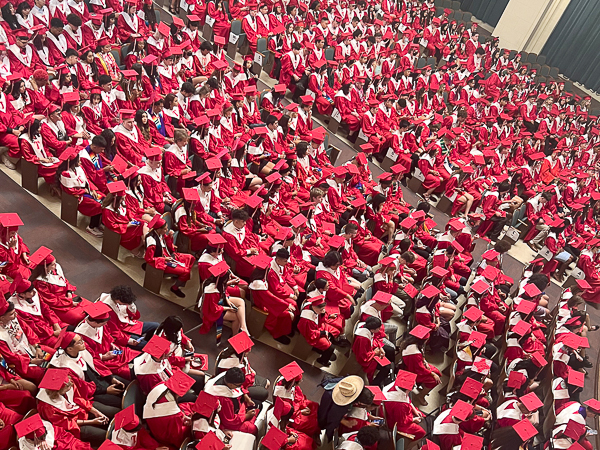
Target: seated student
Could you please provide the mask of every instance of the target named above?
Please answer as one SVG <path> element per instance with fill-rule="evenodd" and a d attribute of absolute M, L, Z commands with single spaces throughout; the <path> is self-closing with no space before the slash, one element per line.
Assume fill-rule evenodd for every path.
<path fill-rule="evenodd" d="M 82 396 L 75 387 L 67 369 L 61 369 L 49 368 L 39 385 L 39 391 L 36 397 L 38 401 L 37 409 L 42 419 L 48 421 L 53 425 L 61 428 L 70 433 L 77 438 L 90 443 L 95 446 L 99 446 L 105 439 L 107 429 L 110 419 L 96 408 L 94 404 Z"/>
<path fill-rule="evenodd" d="M 13 424 L 18 440 L 19 450 L 39 449 L 62 450 L 91 450 L 92 446 L 88 442 L 84 442 L 62 428 L 53 424 L 46 420 L 42 420 L 40 414 L 35 414 L 22 421 Z M 6 431 L 13 427 L 5 427 Z M 5 425 L 11 422 L 5 421 Z"/>
<path fill-rule="evenodd" d="M 83 169 L 80 165 L 78 151 L 75 147 L 70 147 L 63 152 L 60 157 L 62 162 L 57 171 L 61 189 L 68 194 L 74 196 L 78 199 L 78 211 L 82 214 L 90 217 L 90 222 L 86 231 L 96 237 L 103 237 L 103 232 L 101 228 L 102 210 L 101 200 L 104 196 L 88 179 Z"/>
<path fill-rule="evenodd" d="M 85 316 L 81 303 L 82 297 L 74 295 L 77 288 L 68 281 L 65 276 L 61 266 L 53 255 L 49 254 L 37 265 L 37 270 L 34 274 L 34 286 L 44 301 L 58 317 L 60 322 L 68 323 L 70 325 L 77 325 Z"/>
<path fill-rule="evenodd" d="M 183 402 L 178 403 L 178 399 L 184 396 L 190 389 L 195 382 L 193 378 L 178 370 L 168 380 L 157 385 L 149 392 L 143 410 L 143 417 L 151 433 L 161 444 L 178 448 L 191 433 L 191 420 L 193 403 Z"/>
<path fill-rule="evenodd" d="M 71 379 L 80 395 L 91 402 L 93 400 L 99 410 L 108 416 L 114 416 L 120 409 L 123 394 L 127 380 L 117 378 L 99 362 L 95 363 L 92 356 L 85 347 L 85 342 L 78 334 L 71 332 L 65 332 L 62 336 L 59 347 L 48 364 L 53 367 L 67 369 Z"/>
<path fill-rule="evenodd" d="M 114 428 L 109 438 L 112 443 L 117 444 L 122 450 L 141 450 L 146 449 L 167 450 L 169 447 L 163 446 L 153 438 L 148 430 L 143 426 L 142 422 L 135 412 L 135 405 L 131 405 L 116 414 L 114 420 Z"/>
<path fill-rule="evenodd" d="M 330 319 L 334 320 L 338 318 L 335 314 L 328 313 L 326 309 L 327 305 L 324 295 L 318 295 L 313 297 L 309 297 L 304 304 L 300 314 L 300 318 L 297 326 L 300 333 L 307 342 L 321 355 L 316 361 L 326 367 L 330 366 L 332 361 L 336 361 L 337 357 L 334 353 L 336 344 L 340 344 L 345 337 L 342 335 L 343 327 L 329 323 Z M 328 285 L 327 280 L 324 285 Z"/>
<path fill-rule="evenodd" d="M 247 333 L 247 327 L 245 313 L 245 303 L 243 299 L 238 297 L 230 296 L 228 290 L 228 285 L 230 281 L 230 272 L 229 267 L 224 260 L 211 266 L 208 270 L 211 276 L 204 281 L 204 287 L 198 307 L 202 309 L 202 316 L 203 322 L 200 331 L 201 335 L 207 333 L 215 322 L 222 324 L 222 320 L 227 320 L 232 321 L 232 330 L 234 335 L 241 331 Z"/>
<path fill-rule="evenodd" d="M 308 399 L 302 391 L 299 385 L 301 383 L 303 371 L 296 362 L 293 362 L 279 369 L 281 376 L 276 381 L 272 397 L 281 399 L 285 403 L 289 404 L 292 410 L 292 416 L 288 426 L 309 436 L 314 436 L 320 432 L 316 414 L 319 404 Z"/>
<path fill-rule="evenodd" d="M 371 384 L 379 386 L 383 383 L 393 370 L 393 365 L 389 362 L 389 357 L 394 358 L 395 348 L 391 346 L 385 345 L 381 338 L 375 335 L 381 330 L 382 323 L 379 318 L 370 316 L 366 318 L 365 322 L 359 323 L 356 329 L 352 349 L 358 362 L 369 379 Z M 377 361 L 385 357 L 388 357 L 388 363 Z M 377 376 L 374 375 L 377 370 Z"/>
<path fill-rule="evenodd" d="M 46 182 L 51 188 L 53 193 L 56 185 L 56 172 L 60 164 L 60 160 L 49 151 L 44 146 L 40 132 L 40 121 L 32 117 L 33 121 L 28 121 L 27 127 L 19 137 L 19 143 L 23 157 L 26 161 L 34 163 L 38 166 L 38 176 L 43 177 Z"/>
<path fill-rule="evenodd" d="M 358 281 L 348 276 L 342 268 L 342 259 L 340 254 L 336 251 L 332 249 L 319 264 L 316 269 L 316 278 L 325 278 L 329 283 L 329 288 L 326 296 L 328 305 L 336 306 L 340 308 L 342 316 L 347 319 L 352 315 L 357 298 L 365 291 Z"/>
<path fill-rule="evenodd" d="M 13 303 L 15 308 L 17 317 L 22 325 L 24 322 L 35 334 L 39 342 L 50 347 L 55 347 L 63 324 L 52 310 L 39 295 L 31 282 L 17 277 L 11 286 L 12 296 L 7 300 Z"/>
<path fill-rule="evenodd" d="M 135 305 L 136 297 L 130 286 L 119 285 L 112 288 L 109 293 L 102 293 L 98 300 L 108 305 L 111 310 L 109 313 L 110 319 L 107 325 L 107 330 L 114 339 L 117 345 L 136 347 L 138 350 L 143 348 L 146 343 L 144 336 L 153 331 L 159 326 L 157 322 L 144 322 L 140 320 L 140 313 Z"/>
<path fill-rule="evenodd" d="M 416 374 L 403 370 L 399 370 L 394 382 L 391 383 L 383 388 L 383 392 L 386 398 L 384 401 L 387 425 L 391 427 L 397 426 L 397 431 L 415 436 L 411 439 L 417 441 L 425 436 L 426 432 L 419 424 L 422 420 L 424 416 L 413 404 L 410 397 L 410 393 L 415 386 Z"/>
<path fill-rule="evenodd" d="M 258 411 L 255 407 L 255 403 L 249 395 L 243 391 L 242 387 L 246 379 L 243 371 L 238 367 L 233 367 L 208 380 L 204 391 L 218 398 L 221 408 L 219 412 L 219 416 L 221 420 L 221 425 L 224 429 L 256 435 L 258 431 L 255 422 Z"/>
<path fill-rule="evenodd" d="M 126 346 L 120 346 L 115 343 L 115 340 L 105 326 L 110 319 L 110 308 L 104 303 L 98 302 L 84 306 L 85 316 L 83 321 L 76 326 L 74 332 L 82 338 L 85 344 L 85 348 L 93 358 L 94 362 L 98 362 L 99 366 L 104 367 L 113 374 L 120 377 L 125 380 L 131 380 L 132 375 L 129 366 L 133 360 L 140 353 Z"/>
<path fill-rule="evenodd" d="M 8 364 L 14 368 L 15 373 L 24 378 L 37 382 L 43 378 L 44 370 L 41 366 L 44 362 L 45 357 L 54 353 L 54 349 L 41 345 L 38 340 L 37 336 L 25 322 L 21 322 L 17 316 L 14 304 L 8 301 L 2 296 L 0 299 L 0 353 Z"/>
<path fill-rule="evenodd" d="M 266 271 L 268 267 L 272 267 L 275 260 L 264 255 L 259 255 L 251 259 L 256 266 L 256 268 L 252 276 L 252 280 L 249 286 L 255 306 L 268 313 L 265 323 L 265 327 L 271 334 L 275 340 L 285 345 L 291 343 L 289 335 L 293 332 L 292 327 L 296 309 L 296 300 L 291 298 L 289 295 L 295 292 L 290 288 L 287 296 L 282 296 L 272 291 L 272 286 L 275 285 L 274 290 L 280 289 L 281 286 L 287 287 L 288 286 L 280 283 L 281 276 L 273 272 L 272 277 L 278 277 L 273 283 L 269 283 L 269 276 Z M 286 249 L 280 248 L 277 252 L 283 256 L 290 256 Z M 281 258 L 281 262 L 288 259 Z"/>
<path fill-rule="evenodd" d="M 0 381 L 2 388 L 0 391 L 0 404 L 7 408 L 7 414 L 11 415 L 11 411 L 24 416 L 30 410 L 35 408 L 35 395 L 37 391 L 37 386 L 30 381 L 22 378 L 9 368 L 3 357 L 0 357 Z M 2 415 L 0 411 L 0 420 Z"/>
<path fill-rule="evenodd" d="M 160 148 L 154 147 L 143 150 L 146 157 L 145 162 L 138 171 L 143 189 L 146 204 L 154 208 L 155 211 L 161 214 L 170 210 L 175 200 L 172 195 L 168 186 L 165 181 L 162 170 L 162 153 Z"/>
<path fill-rule="evenodd" d="M 2 273 L 14 279 L 19 273 L 23 279 L 28 279 L 31 274 L 31 270 L 27 267 L 30 263 L 29 258 L 30 251 L 26 244 L 18 233 L 18 228 L 24 224 L 16 213 L 4 213 L 0 215 L 0 261 L 5 261 L 6 263 L 2 269 Z"/>
<path fill-rule="evenodd" d="M 171 274 L 178 277 L 170 290 L 176 295 L 181 298 L 186 297 L 180 288 L 185 286 L 191 275 L 191 270 L 195 260 L 194 255 L 185 254 L 176 252 L 173 241 L 173 230 L 168 230 L 167 223 L 157 214 L 150 223 L 148 227 L 152 230 L 146 235 L 146 246 L 145 257 L 146 263 L 160 270 L 164 270 L 166 274 Z"/>
<path fill-rule="evenodd" d="M 231 213 L 232 221 L 223 227 L 223 237 L 228 241 L 225 245 L 225 252 L 235 261 L 236 265 L 235 273 L 242 278 L 251 278 L 254 267 L 244 258 L 262 253 L 260 243 L 261 238 L 249 229 L 247 223 L 250 217 L 246 211 L 241 209 L 236 209 Z"/>
<path fill-rule="evenodd" d="M 269 380 L 257 374 L 251 367 L 247 356 L 250 352 L 254 344 L 247 332 L 243 331 L 234 336 L 228 340 L 230 347 L 224 349 L 219 356 L 216 371 L 217 374 L 227 370 L 232 367 L 236 367 L 241 369 L 246 377 L 242 387 L 243 391 L 248 393 L 251 398 L 257 402 L 263 402 L 267 400 L 268 396 L 267 390 L 271 384 Z"/>
<path fill-rule="evenodd" d="M 143 353 L 133 360 L 133 372 L 138 382 L 143 393 L 147 395 L 156 385 L 169 379 L 177 369 L 173 369 L 169 361 L 170 350 L 171 346 L 168 340 L 161 336 L 153 335 L 143 349 Z"/>

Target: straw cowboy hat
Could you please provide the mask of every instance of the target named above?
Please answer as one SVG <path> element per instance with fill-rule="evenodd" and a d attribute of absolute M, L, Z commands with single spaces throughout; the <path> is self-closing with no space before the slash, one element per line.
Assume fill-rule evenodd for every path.
<path fill-rule="evenodd" d="M 359 396 L 363 389 L 364 383 L 363 379 L 358 376 L 355 375 L 346 377 L 340 381 L 338 383 L 333 389 L 332 398 L 335 404 L 339 406 L 345 406 L 351 403 Z"/>

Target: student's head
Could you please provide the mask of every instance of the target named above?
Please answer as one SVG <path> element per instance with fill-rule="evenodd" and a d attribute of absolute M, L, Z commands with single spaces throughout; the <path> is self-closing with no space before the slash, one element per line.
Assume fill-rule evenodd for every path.
<path fill-rule="evenodd" d="M 51 19 L 50 24 L 50 32 L 55 36 L 57 36 L 61 34 L 63 30 L 64 26 L 64 25 L 61 19 L 60 19 L 56 17 Z"/>
<path fill-rule="evenodd" d="M 349 223 L 345 225 L 344 230 L 344 234 L 348 237 L 353 238 L 357 235 L 358 229 L 358 228 L 357 224 L 353 223 Z"/>
<path fill-rule="evenodd" d="M 549 192 L 543 192 L 540 197 L 539 200 L 541 204 L 545 204 L 546 203 L 552 199 L 553 194 Z"/>
<path fill-rule="evenodd" d="M 324 196 L 324 191 L 319 188 L 312 188 L 310 192 L 310 200 L 313 202 L 320 203 L 322 200 Z"/>
<path fill-rule="evenodd" d="M 381 328 L 381 320 L 378 318 L 373 316 L 369 316 L 365 321 L 364 328 L 369 329 L 367 330 L 373 331 L 377 330 Z"/>
<path fill-rule="evenodd" d="M 187 132 L 182 129 L 176 129 L 174 132 L 174 139 L 175 143 L 178 147 L 183 148 L 187 145 L 188 141 L 188 136 Z"/>
<path fill-rule="evenodd" d="M 76 64 L 79 56 L 78 52 L 74 49 L 70 48 L 65 52 L 65 62 L 70 66 L 72 66 Z"/>
<path fill-rule="evenodd" d="M 224 376 L 224 380 L 227 386 L 231 389 L 236 389 L 241 387 L 245 380 L 245 376 L 242 370 L 238 367 L 235 367 L 228 369 Z"/>
<path fill-rule="evenodd" d="M 367 407 L 372 405 L 374 400 L 374 396 L 373 392 L 366 387 L 365 386 L 359 395 L 353 403 L 353 406 L 358 406 Z"/>
<path fill-rule="evenodd" d="M 109 294 L 114 302 L 118 304 L 125 305 L 131 305 L 136 301 L 136 297 L 132 290 L 130 286 L 119 285 L 112 288 Z"/>
<path fill-rule="evenodd" d="M 73 13 L 69 14 L 66 18 L 67 20 L 67 26 L 69 26 L 75 33 L 82 25 L 82 19 L 77 15 Z"/>
<path fill-rule="evenodd" d="M 103 75 L 105 74 L 98 76 L 98 83 L 101 88 L 102 89 L 106 92 L 110 92 L 112 89 L 112 78 L 108 75 Z"/>
<path fill-rule="evenodd" d="M 276 251 L 275 261 L 278 266 L 283 267 L 288 263 L 290 255 L 290 254 L 288 250 L 284 248 L 281 248 Z"/>
<path fill-rule="evenodd" d="M 298 55 L 302 47 L 301 47 L 300 43 L 296 42 L 295 41 L 292 45 L 292 50 L 295 55 Z"/>
<path fill-rule="evenodd" d="M 342 259 L 340 254 L 336 251 L 330 251 L 330 252 L 326 254 L 322 262 L 324 266 L 333 270 L 337 270 L 340 266 L 342 263 Z"/>
<path fill-rule="evenodd" d="M 240 229 L 244 228 L 246 223 L 249 218 L 249 214 L 244 210 L 240 209 L 237 209 L 232 212 L 232 220 L 233 224 L 236 228 Z"/>

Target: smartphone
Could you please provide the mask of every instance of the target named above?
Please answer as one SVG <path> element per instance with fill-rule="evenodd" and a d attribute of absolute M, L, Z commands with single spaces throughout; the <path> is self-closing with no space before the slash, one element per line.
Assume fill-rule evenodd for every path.
<path fill-rule="evenodd" d="M 305 236 L 307 240 L 311 240 L 310 239 L 313 235 L 313 233 L 310 233 Z"/>
<path fill-rule="evenodd" d="M 190 357 L 194 355 L 194 352 L 192 351 L 187 351 L 184 353 L 184 357 Z"/>
<path fill-rule="evenodd" d="M 384 419 L 376 419 L 372 420 L 372 423 L 376 424 L 376 425 L 380 426 L 384 424 Z"/>
<path fill-rule="evenodd" d="M 139 343 L 140 342 L 145 338 L 142 336 L 137 339 L 134 340 Z"/>
<path fill-rule="evenodd" d="M 139 225 L 140 223 L 139 221 L 135 220 L 131 220 L 130 223 L 132 225 Z"/>
<path fill-rule="evenodd" d="M 8 261 L 3 261 L 1 262 L 0 263 L 0 267 L 3 267 L 7 265 L 8 263 Z"/>
<path fill-rule="evenodd" d="M 114 355 L 121 355 L 123 353 L 122 350 L 113 350 L 112 353 Z"/>

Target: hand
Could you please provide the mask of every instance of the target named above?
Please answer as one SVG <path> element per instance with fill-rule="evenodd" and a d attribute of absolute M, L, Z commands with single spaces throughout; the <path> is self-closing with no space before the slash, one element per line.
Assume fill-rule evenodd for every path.
<path fill-rule="evenodd" d="M 36 358 L 38 358 L 43 359 L 44 355 L 44 351 L 39 347 L 37 347 L 36 350 Z"/>
<path fill-rule="evenodd" d="M 122 390 L 121 386 L 112 385 L 107 388 L 107 394 L 117 396 L 122 394 L 123 392 L 123 388 Z"/>
<path fill-rule="evenodd" d="M 245 415 L 245 421 L 249 421 L 250 420 L 255 416 L 256 412 L 256 410 L 254 409 L 247 411 Z"/>
<path fill-rule="evenodd" d="M 19 135 L 20 137 L 21 131 L 18 129 L 13 129 L 12 132 L 14 135 L 18 137 Z"/>
<path fill-rule="evenodd" d="M 4 429 L 5 425 L 5 423 L 1 418 L 0 420 L 0 430 Z"/>
<path fill-rule="evenodd" d="M 13 248 L 16 247 L 17 243 L 17 238 L 14 236 L 12 236 L 9 240 L 9 247 Z"/>
<path fill-rule="evenodd" d="M 436 382 L 436 384 L 441 384 L 441 378 L 435 373 L 431 374 L 433 375 L 434 379 Z"/>
<path fill-rule="evenodd" d="M 105 424 L 108 423 L 108 419 L 106 416 L 102 415 L 102 416 L 97 417 L 90 421 L 89 425 L 96 426 L 96 425 L 100 425 L 100 426 Z"/>
<path fill-rule="evenodd" d="M 301 410 L 301 414 L 305 416 L 307 416 L 311 414 L 311 412 L 310 408 L 305 408 Z"/>
<path fill-rule="evenodd" d="M 60 335 L 61 331 L 60 327 L 59 329 L 54 331 L 53 334 L 54 337 L 58 337 Z"/>
<path fill-rule="evenodd" d="M 184 426 L 190 426 L 192 422 L 191 418 L 187 416 L 184 416 L 183 421 Z"/>

